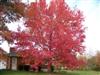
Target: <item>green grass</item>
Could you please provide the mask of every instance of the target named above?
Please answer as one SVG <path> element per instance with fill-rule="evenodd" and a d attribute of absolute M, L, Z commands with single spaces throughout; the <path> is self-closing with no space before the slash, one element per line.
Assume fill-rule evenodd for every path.
<path fill-rule="evenodd" d="M 19 71 L 0 71 L 0 75 L 100 75 L 100 72 L 98 71 L 67 71 L 54 73 L 50 73 L 38 72 L 40 73 L 33 72 Z"/>
<path fill-rule="evenodd" d="M 69 71 L 69 73 L 68 71 L 69 75 L 100 75 L 100 72 L 98 71 Z M 66 73 L 65 75 L 67 75 Z"/>

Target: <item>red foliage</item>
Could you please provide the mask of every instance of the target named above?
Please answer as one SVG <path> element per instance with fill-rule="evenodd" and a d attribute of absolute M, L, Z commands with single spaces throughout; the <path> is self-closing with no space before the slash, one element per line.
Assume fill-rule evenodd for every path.
<path fill-rule="evenodd" d="M 27 17 L 26 21 L 25 26 L 29 28 L 30 31 L 26 32 L 28 33 L 22 32 L 20 32 L 15 35 L 15 38 L 17 38 L 17 44 L 16 42 L 17 47 L 19 50 L 24 59 L 25 62 L 25 59 L 28 63 L 30 61 L 28 60 L 38 63 L 36 62 L 47 63 L 51 63 L 55 65 L 60 64 L 64 65 L 62 66 L 67 66 L 68 68 L 72 68 L 76 66 L 77 66 L 77 61 L 78 63 L 77 56 L 76 58 L 77 53 L 83 53 L 84 49 L 83 42 L 85 37 L 84 32 L 84 28 L 82 24 L 83 18 L 82 13 L 78 10 L 72 11 L 64 1 L 65 0 L 52 0 L 50 4 L 51 5 L 47 5 L 45 0 L 39 0 L 39 2 L 35 2 L 30 4 L 30 5 L 27 9 L 26 13 Z M 22 54 L 21 52 L 22 50 Z M 26 53 L 23 53 L 24 52 Z"/>

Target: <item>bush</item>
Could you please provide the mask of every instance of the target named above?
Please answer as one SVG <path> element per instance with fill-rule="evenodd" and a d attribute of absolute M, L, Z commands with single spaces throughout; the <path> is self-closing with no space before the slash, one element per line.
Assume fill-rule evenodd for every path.
<path fill-rule="evenodd" d="M 97 66 L 93 68 L 93 70 L 98 71 L 100 71 L 100 66 Z"/>
<path fill-rule="evenodd" d="M 28 71 L 30 70 L 30 65 L 19 65 L 18 70 L 23 71 L 21 70 Z"/>
<path fill-rule="evenodd" d="M 54 70 L 54 66 L 52 64 L 51 66 L 51 72 L 55 71 Z"/>

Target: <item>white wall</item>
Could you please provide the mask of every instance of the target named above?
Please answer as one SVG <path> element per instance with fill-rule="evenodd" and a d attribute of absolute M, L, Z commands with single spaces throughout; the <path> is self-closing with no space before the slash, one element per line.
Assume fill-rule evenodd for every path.
<path fill-rule="evenodd" d="M 6 69 L 7 64 L 6 61 L 2 60 L 0 60 L 0 69 Z"/>
<path fill-rule="evenodd" d="M 17 70 L 17 58 L 14 58 L 13 56 L 12 61 L 12 70 Z"/>

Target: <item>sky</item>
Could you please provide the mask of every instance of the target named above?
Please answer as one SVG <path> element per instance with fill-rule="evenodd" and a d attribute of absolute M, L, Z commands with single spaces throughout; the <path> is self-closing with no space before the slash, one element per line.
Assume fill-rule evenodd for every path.
<path fill-rule="evenodd" d="M 100 43 L 100 33 L 99 35 L 100 29 L 100 0 L 65 0 L 69 6 L 69 7 L 73 8 L 77 8 L 81 10 L 83 13 L 85 20 L 83 23 L 86 28 L 87 26 L 87 29 L 85 31 L 86 38 L 84 44 L 86 47 L 86 52 L 84 52 L 88 55 L 94 55 L 98 49 L 100 52 L 100 45 L 99 47 Z M 16 23 L 12 23 L 15 25 L 9 25 L 10 30 L 16 30 L 17 25 L 21 24 L 23 22 L 18 22 Z M 9 48 L 7 46 L 7 42 L 5 41 L 2 46 L 4 49 L 5 50 L 8 52 L 9 52 Z M 23 2 L 27 2 L 27 0 L 23 0 Z M 50 0 L 45 0 L 49 3 Z M 35 0 L 29 0 L 31 2 Z"/>
<path fill-rule="evenodd" d="M 100 52 L 100 33 L 99 35 L 100 29 L 100 0 L 77 0 L 76 4 L 79 9 L 83 11 L 83 14 L 85 18 L 84 24 L 86 28 L 87 27 L 86 31 L 85 35 L 86 33 L 85 47 L 86 45 L 86 53 L 90 55 L 92 55 L 96 53 L 98 49 Z M 68 0 L 70 1 L 72 0 Z M 71 3 L 73 2 L 69 2 Z M 73 4 L 69 4 L 71 5 Z"/>

